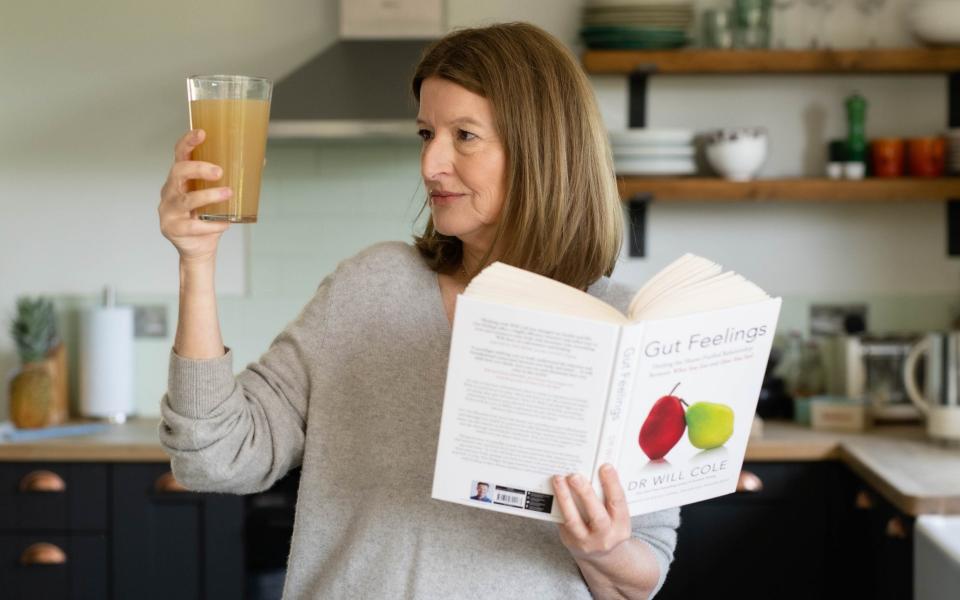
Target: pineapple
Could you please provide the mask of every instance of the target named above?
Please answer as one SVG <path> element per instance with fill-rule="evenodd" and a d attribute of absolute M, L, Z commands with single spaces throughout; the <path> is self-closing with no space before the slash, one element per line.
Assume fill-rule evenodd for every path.
<path fill-rule="evenodd" d="M 61 344 L 52 302 L 40 296 L 35 299 L 20 297 L 17 301 L 16 318 L 11 322 L 10 331 L 18 350 L 23 366 L 20 371 L 10 382 L 10 418 L 17 427 L 26 428 L 42 427 L 53 423 L 58 418 L 54 414 L 58 404 L 57 391 L 60 382 L 54 361 L 47 359 L 51 352 Z"/>
<path fill-rule="evenodd" d="M 22 362 L 26 364 L 43 360 L 47 355 L 59 342 L 59 338 L 53 305 L 49 299 L 38 297 L 34 299 L 27 297 L 20 297 L 17 301 L 17 314 L 16 319 L 12 321 L 10 330 L 15 342 Z"/>
<path fill-rule="evenodd" d="M 24 429 L 46 427 L 49 423 L 49 416 L 54 403 L 54 379 L 48 367 L 42 362 L 26 363 L 21 370 L 10 382 L 10 419 L 16 427 Z"/>

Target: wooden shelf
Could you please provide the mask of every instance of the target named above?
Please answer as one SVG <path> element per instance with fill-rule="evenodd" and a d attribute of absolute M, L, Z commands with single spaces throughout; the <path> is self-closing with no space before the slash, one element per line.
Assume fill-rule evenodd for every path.
<path fill-rule="evenodd" d="M 911 178 L 881 179 L 866 179 L 858 181 L 809 178 L 758 180 L 747 182 L 733 182 L 718 178 L 672 178 L 619 176 L 618 181 L 621 197 L 627 200 L 639 195 L 650 195 L 656 200 L 676 201 L 787 200 L 822 201 L 873 201 L 944 200 L 950 198 L 960 198 L 960 177 L 931 179 Z"/>
<path fill-rule="evenodd" d="M 705 50 L 693 49 L 650 51 L 620 50 L 594 50 L 583 53 L 582 61 L 586 72 L 597 74 L 628 74 L 639 71 L 653 73 L 672 74 L 831 73 L 944 73 L 960 71 L 960 48 L 902 48 L 897 49 L 843 50 Z"/>

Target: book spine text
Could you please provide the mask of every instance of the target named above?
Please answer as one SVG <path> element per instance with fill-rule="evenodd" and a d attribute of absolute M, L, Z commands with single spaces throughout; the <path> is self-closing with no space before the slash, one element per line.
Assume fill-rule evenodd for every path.
<path fill-rule="evenodd" d="M 637 324 L 623 326 L 614 365 L 597 453 L 592 474 L 595 490 L 600 491 L 598 471 L 603 464 L 608 462 L 616 466 L 622 441 L 624 425 L 629 412 L 630 401 L 640 359 L 640 347 L 644 328 Z"/>

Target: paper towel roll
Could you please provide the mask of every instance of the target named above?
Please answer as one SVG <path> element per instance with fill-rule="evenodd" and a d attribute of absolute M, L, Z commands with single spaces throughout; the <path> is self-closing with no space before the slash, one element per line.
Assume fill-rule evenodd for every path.
<path fill-rule="evenodd" d="M 122 422 L 128 415 L 133 413 L 134 387 L 134 312 L 131 306 L 111 306 L 88 309 L 81 314 L 79 362 L 80 411 L 83 416 L 105 418 Z"/>

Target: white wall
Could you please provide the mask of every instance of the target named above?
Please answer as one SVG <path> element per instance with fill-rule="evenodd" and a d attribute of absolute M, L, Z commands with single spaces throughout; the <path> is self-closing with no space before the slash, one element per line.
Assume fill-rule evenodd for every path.
<path fill-rule="evenodd" d="M 14 291 L 93 293 L 106 283 L 115 283 L 120 293 L 168 292 L 177 287 L 176 252 L 159 233 L 156 212 L 160 188 L 171 163 L 174 141 L 188 129 L 184 77 L 196 73 L 229 71 L 280 77 L 333 41 L 337 32 L 332 1 L 288 0 L 282 6 L 262 0 L 204 2 L 174 0 L 158 3 L 95 0 L 91 2 L 6 3 L 0 22 L 0 78 L 3 82 L 3 108 L 0 112 L 0 199 L 5 207 L 0 229 L 0 305 L 10 306 Z M 217 285 L 223 293 L 242 293 L 244 286 L 242 228 L 233 228 L 225 235 Z"/>

